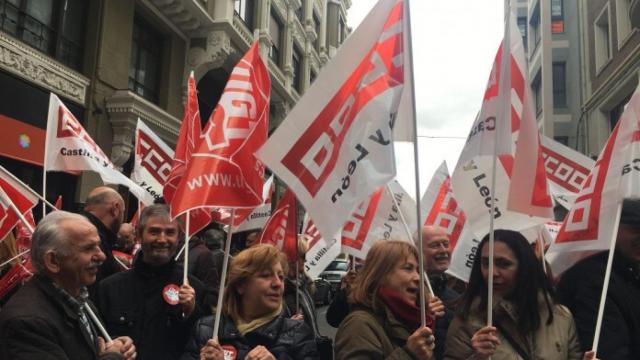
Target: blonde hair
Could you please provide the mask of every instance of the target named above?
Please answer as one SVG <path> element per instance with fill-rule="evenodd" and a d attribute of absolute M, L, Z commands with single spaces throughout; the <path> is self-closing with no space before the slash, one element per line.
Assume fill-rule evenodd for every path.
<path fill-rule="evenodd" d="M 272 245 L 268 244 L 257 244 L 240 252 L 233 259 L 230 266 L 227 282 L 225 289 L 223 304 L 223 313 L 234 319 L 242 318 L 242 298 L 238 290 L 238 288 L 247 282 L 249 278 L 264 270 L 269 269 L 276 263 L 280 263 L 285 274 L 287 271 L 287 261 L 286 257 L 279 249 Z"/>
<path fill-rule="evenodd" d="M 349 297 L 349 303 L 362 305 L 369 308 L 373 308 L 374 300 L 379 289 L 388 275 L 400 261 L 404 261 L 412 255 L 418 260 L 418 252 L 416 248 L 413 244 L 403 241 L 394 240 L 386 241 L 381 240 L 375 243 L 369 251 L 366 257 L 364 266 L 358 274 L 353 288 Z"/>

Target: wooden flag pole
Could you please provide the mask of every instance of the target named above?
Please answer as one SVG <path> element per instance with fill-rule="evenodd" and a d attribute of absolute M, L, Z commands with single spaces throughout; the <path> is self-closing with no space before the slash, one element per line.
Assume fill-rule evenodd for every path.
<path fill-rule="evenodd" d="M 217 336 L 219 328 L 222 311 L 224 294 L 226 289 L 225 288 L 228 266 L 229 259 L 230 255 L 230 248 L 231 240 L 233 232 L 233 221 L 229 228 L 225 245 L 225 250 L 220 283 L 219 292 L 216 309 L 214 323 L 212 338 L 217 340 Z M 231 219 L 235 219 L 235 208 L 231 208 Z"/>
<path fill-rule="evenodd" d="M 413 240 L 413 237 L 411 231 L 399 205 L 395 197 L 388 184 L 385 187 L 392 199 L 394 206 L 398 209 L 398 213 L 404 228 L 406 232 L 409 239 Z M 435 295 L 435 294 L 429 280 L 428 276 L 424 275 L 424 280 L 430 294 Z M 422 221 L 420 220 L 417 222 L 419 223 Z M 420 233 L 421 231 L 423 229 L 420 229 Z M 424 268 L 423 271 L 424 273 Z"/>
<path fill-rule="evenodd" d="M 410 6 L 410 0 L 406 0 L 404 4 L 404 14 L 406 17 L 407 26 L 406 24 L 407 33 L 403 35 L 407 36 L 408 43 L 406 60 L 411 73 L 411 85 L 409 89 L 405 89 L 402 91 L 411 90 L 412 108 L 411 107 L 412 114 L 413 138 L 414 162 L 415 183 L 416 203 L 417 220 L 421 217 L 420 198 L 420 189 L 419 158 L 417 128 L 417 117 L 415 93 L 415 88 L 413 76 L 413 60 L 411 27 Z M 425 280 L 424 271 L 420 271 L 420 292 L 419 296 L 420 304 L 420 314 L 421 326 L 426 326 L 426 313 Z M 417 222 L 417 228 L 418 263 L 420 269 L 424 269 L 424 262 L 421 225 L 419 220 Z"/>
<path fill-rule="evenodd" d="M 592 350 L 597 358 L 597 353 L 603 318 L 609 284 L 616 244 L 620 218 L 621 216 L 622 202 L 621 200 L 616 212 L 613 230 L 611 237 L 610 246 L 605 273 L 603 287 L 600 300 L 597 316 L 596 324 L 594 332 L 593 344 L 592 345 Z"/>
<path fill-rule="evenodd" d="M 185 254 L 183 264 L 183 284 L 188 284 L 188 273 L 189 247 L 189 243 L 190 235 L 189 237 L 190 225 L 190 210 L 186 211 L 185 232 L 185 239 L 183 248 Z"/>

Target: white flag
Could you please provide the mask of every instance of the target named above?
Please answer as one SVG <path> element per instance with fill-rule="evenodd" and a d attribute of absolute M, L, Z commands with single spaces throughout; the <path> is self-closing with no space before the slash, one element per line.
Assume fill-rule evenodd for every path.
<path fill-rule="evenodd" d="M 45 155 L 44 167 L 45 171 L 96 171 L 106 184 L 119 184 L 125 186 L 142 202 L 146 205 L 152 204 L 154 200 L 152 196 L 130 179 L 117 170 L 109 158 L 94 141 L 79 122 L 55 94 L 50 95 L 49 111 L 47 123 L 47 133 L 45 143 Z"/>
<path fill-rule="evenodd" d="M 310 278 L 316 279 L 340 253 L 341 249 L 339 235 L 334 236 L 328 241 L 324 239 L 307 214 L 304 219 L 303 234 L 307 237 L 309 249 L 305 255 L 305 271 Z"/>
<path fill-rule="evenodd" d="M 342 252 L 349 254 L 361 259 L 366 259 L 366 255 L 375 242 L 385 240 L 401 240 L 413 243 L 413 233 L 417 227 L 415 212 L 416 203 L 397 181 L 393 181 L 387 186 L 383 187 L 373 193 L 369 199 L 360 204 L 351 215 L 343 227 L 341 240 Z M 403 224 L 400 212 L 407 223 L 407 227 Z M 399 207 L 395 206 L 392 195 Z"/>
<path fill-rule="evenodd" d="M 327 239 L 339 232 L 345 221 L 355 208 L 374 191 L 395 177 L 395 166 L 392 130 L 404 80 L 404 55 L 402 47 L 406 24 L 403 11 L 405 3 L 401 0 L 380 0 L 354 33 L 350 35 L 331 62 L 325 66 L 317 79 L 258 153 L 258 157 L 280 178 L 286 183 L 309 213 L 321 234 Z"/>
<path fill-rule="evenodd" d="M 640 199 L 640 118 L 640 88 L 637 88 L 589 175 L 585 181 L 575 202 L 566 217 L 555 241 L 548 250 L 547 257 L 555 275 L 559 275 L 579 260 L 599 251 L 609 250 L 612 237 L 616 236 L 617 225 L 615 215 L 624 198 Z"/>
<path fill-rule="evenodd" d="M 138 119 L 136 130 L 136 135 L 134 165 L 131 178 L 134 181 L 156 199 L 162 198 L 164 184 L 167 180 L 172 168 L 172 160 L 175 152 L 147 126 L 142 120 Z"/>
<path fill-rule="evenodd" d="M 546 136 L 542 136 L 542 150 L 549 186 L 554 199 L 565 208 L 569 210 L 595 163 L 592 159 Z"/>
<path fill-rule="evenodd" d="M 265 181 L 262 195 L 264 200 L 264 204 L 254 209 L 251 213 L 234 231 L 238 232 L 257 229 L 262 229 L 271 215 L 273 184 L 273 175 Z M 228 231 L 228 224 L 225 228 L 225 231 Z"/>
<path fill-rule="evenodd" d="M 444 160 L 433 176 L 421 201 L 421 207 L 422 213 L 421 217 L 423 225 L 437 226 L 443 229 L 448 236 L 452 253 L 451 260 L 447 273 L 463 281 L 468 281 L 479 241 L 473 234 L 468 225 L 464 212 L 455 199 L 447 166 Z"/>
<path fill-rule="evenodd" d="M 481 110 L 472 127 L 465 146 L 452 176 L 452 184 L 458 201 L 463 208 L 470 226 L 476 236 L 484 236 L 489 230 L 489 217 L 492 198 L 495 199 L 494 216 L 495 228 L 521 230 L 543 223 L 552 217 L 552 202 L 548 193 L 546 175 L 539 142 L 539 137 L 532 106 L 532 97 L 527 75 L 527 65 L 521 38 L 512 13 L 508 34 L 497 54 L 485 93 Z M 497 149 L 496 180 L 493 190 L 491 184 L 494 145 Z"/>

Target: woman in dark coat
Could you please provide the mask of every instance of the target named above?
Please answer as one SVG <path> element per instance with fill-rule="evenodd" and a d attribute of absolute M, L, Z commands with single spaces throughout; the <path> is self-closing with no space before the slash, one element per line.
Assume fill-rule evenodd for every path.
<path fill-rule="evenodd" d="M 418 252 L 414 245 L 403 241 L 379 241 L 372 247 L 367 255 L 364 266 L 357 278 L 349 297 L 352 306 L 349 315 L 342 321 L 336 336 L 336 359 L 404 359 L 408 360 L 433 358 L 433 349 L 436 341 L 430 328 L 420 326 L 420 311 L 417 305 L 419 291 Z"/>
<path fill-rule="evenodd" d="M 228 282 L 225 290 L 221 321 L 216 340 L 212 339 L 214 316 L 207 316 L 197 322 L 181 360 L 264 359 L 314 360 L 318 358 L 314 336 L 310 328 L 303 321 L 288 319 L 283 312 L 284 275 L 287 269 L 287 259 L 274 245 L 260 244 L 247 249 L 235 256 L 230 266 Z"/>

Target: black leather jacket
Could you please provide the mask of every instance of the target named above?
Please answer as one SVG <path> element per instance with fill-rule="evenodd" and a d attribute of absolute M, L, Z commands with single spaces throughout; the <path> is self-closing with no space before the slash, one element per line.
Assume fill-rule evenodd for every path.
<path fill-rule="evenodd" d="M 302 321 L 297 321 L 286 318 L 281 313 L 277 318 L 265 325 L 244 335 L 241 335 L 232 319 L 224 315 L 221 319 L 218 335 L 219 342 L 223 347 L 232 346 L 237 353 L 236 360 L 242 360 L 256 346 L 262 345 L 279 360 L 315 360 L 319 358 L 313 333 L 309 327 Z M 181 360 L 198 360 L 201 349 L 212 336 L 213 331 L 214 315 L 198 319 Z"/>

